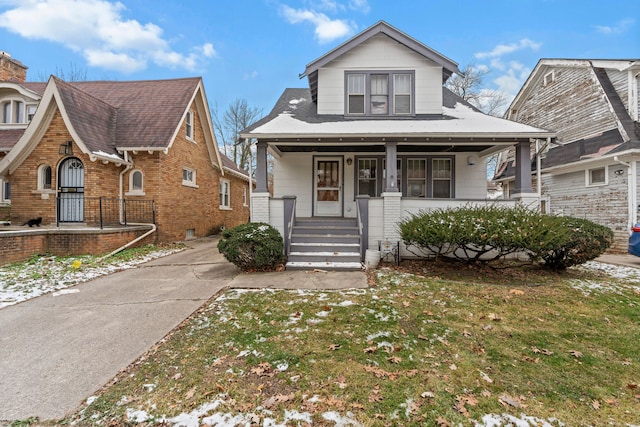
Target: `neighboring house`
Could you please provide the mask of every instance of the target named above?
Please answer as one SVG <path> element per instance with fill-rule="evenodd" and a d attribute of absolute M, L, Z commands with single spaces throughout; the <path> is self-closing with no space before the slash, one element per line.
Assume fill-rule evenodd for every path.
<path fill-rule="evenodd" d="M 458 64 L 386 23 L 382 20 L 309 64 L 300 77 L 308 77 L 309 87 L 302 89 L 286 89 L 269 115 L 241 133 L 242 137 L 256 139 L 257 148 L 256 188 L 252 196 L 252 220 L 270 223 L 283 233 L 290 267 L 359 267 L 367 249 L 378 249 L 378 241 L 399 241 L 397 223 L 402 218 L 425 209 L 487 202 L 486 157 L 515 144 L 521 157 L 529 160 L 531 141 L 538 139 L 546 141 L 555 137 L 551 132 L 483 114 L 442 86 L 453 73 L 459 73 Z M 528 167 L 518 171 L 518 198 L 527 203 L 538 203 L 531 187 L 531 171 Z M 273 197 L 269 193 L 267 187 L 267 151 L 274 157 Z M 335 238 L 344 229 L 349 229 L 355 240 Z M 401 247 L 403 256 L 410 255 Z M 321 237 L 311 235 L 324 232 Z"/>
<path fill-rule="evenodd" d="M 3 52 L 0 56 L 0 105 L 2 112 L 0 127 L 0 176 L 2 187 L 2 203 L 10 206 L 10 219 L 13 225 L 20 225 L 31 218 L 42 217 L 44 224 L 96 224 L 115 212 L 115 223 L 155 223 L 157 227 L 156 242 L 178 241 L 208 235 L 224 227 L 231 227 L 249 221 L 249 176 L 219 152 L 201 77 L 152 81 L 90 81 L 66 82 L 53 76 L 45 83 L 26 82 L 26 67 Z"/>
<path fill-rule="evenodd" d="M 548 213 L 585 218 L 609 227 L 614 231 L 615 241 L 612 250 L 625 250 L 631 227 L 638 219 L 638 186 L 639 180 L 637 163 L 640 158 L 639 101 L 640 59 L 617 60 L 556 59 L 541 59 L 506 112 L 506 118 L 538 127 L 550 129 L 557 133 L 557 145 L 540 146 L 540 189 L 545 209 Z M 502 182 L 506 198 L 513 189 L 514 166 L 511 152 L 503 152 L 497 169 L 494 181 Z M 531 166 L 536 169 L 535 160 Z"/>

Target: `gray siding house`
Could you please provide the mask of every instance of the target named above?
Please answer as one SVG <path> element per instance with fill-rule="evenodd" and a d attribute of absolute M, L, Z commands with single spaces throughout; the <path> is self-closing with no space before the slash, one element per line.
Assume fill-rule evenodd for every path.
<path fill-rule="evenodd" d="M 625 251 L 631 226 L 638 221 L 638 162 L 640 158 L 639 101 L 640 59 L 613 60 L 563 59 L 541 59 L 506 112 L 506 118 L 531 125 L 548 129 L 557 132 L 557 144 L 538 146 L 539 163 L 532 158 L 532 168 L 540 178 L 536 184 L 540 193 L 543 209 L 550 213 L 585 218 L 611 228 L 615 234 L 614 251 Z M 513 150 L 501 153 L 494 180 L 502 183 L 505 198 L 509 198 L 515 184 Z"/>

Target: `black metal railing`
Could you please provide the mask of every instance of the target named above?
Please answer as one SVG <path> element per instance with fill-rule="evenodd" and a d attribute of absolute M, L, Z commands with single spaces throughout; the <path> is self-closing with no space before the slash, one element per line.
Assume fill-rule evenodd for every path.
<path fill-rule="evenodd" d="M 124 226 L 136 223 L 155 223 L 156 208 L 154 200 L 137 200 L 102 197 L 86 197 L 75 195 L 71 196 L 64 194 L 58 196 L 56 201 L 57 215 L 57 226 L 61 223 L 84 223 L 90 226 L 99 226 L 101 229 L 106 226 Z"/>

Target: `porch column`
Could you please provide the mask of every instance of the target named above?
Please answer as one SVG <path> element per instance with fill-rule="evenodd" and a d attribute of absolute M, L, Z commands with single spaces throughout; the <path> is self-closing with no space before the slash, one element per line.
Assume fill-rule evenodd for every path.
<path fill-rule="evenodd" d="M 268 193 L 267 165 L 267 143 L 264 141 L 258 141 L 256 145 L 257 149 L 256 168 L 256 184 L 255 193 Z"/>
<path fill-rule="evenodd" d="M 516 145 L 516 161 L 515 184 L 514 193 L 533 193 L 531 167 L 530 146 L 530 142 L 521 142 Z"/>
<path fill-rule="evenodd" d="M 532 189 L 531 161 L 530 152 L 531 149 L 530 142 L 521 142 L 516 145 L 516 160 L 515 183 L 514 192 L 511 197 L 531 209 L 536 210 L 540 210 L 540 195 Z"/>
<path fill-rule="evenodd" d="M 396 190 L 382 193 L 383 201 L 383 239 L 388 240 L 400 240 L 400 236 L 397 225 L 400 220 L 402 215 L 401 206 L 401 202 L 402 194 Z"/>
<path fill-rule="evenodd" d="M 251 196 L 250 210 L 251 212 L 250 218 L 251 222 L 262 222 L 270 224 L 270 196 L 268 192 L 259 192 L 261 193 L 254 192 Z"/>
<path fill-rule="evenodd" d="M 385 188 L 384 192 L 398 192 L 397 183 L 397 142 L 393 141 L 385 142 L 386 158 L 386 167 Z"/>

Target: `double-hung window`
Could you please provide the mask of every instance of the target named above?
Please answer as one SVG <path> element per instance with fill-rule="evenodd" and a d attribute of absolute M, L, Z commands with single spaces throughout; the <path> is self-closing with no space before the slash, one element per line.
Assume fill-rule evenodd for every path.
<path fill-rule="evenodd" d="M 187 139 L 192 140 L 193 140 L 194 136 L 193 135 L 193 115 L 192 111 L 188 111 L 187 113 L 185 123 L 186 121 L 186 135 Z"/>
<path fill-rule="evenodd" d="M 345 109 L 346 115 L 357 116 L 383 116 L 406 115 L 414 114 L 414 71 L 373 71 L 371 72 L 346 72 Z"/>
<path fill-rule="evenodd" d="M 230 209 L 230 182 L 222 178 L 219 185 L 220 189 L 219 188 L 220 196 L 220 209 Z"/>

